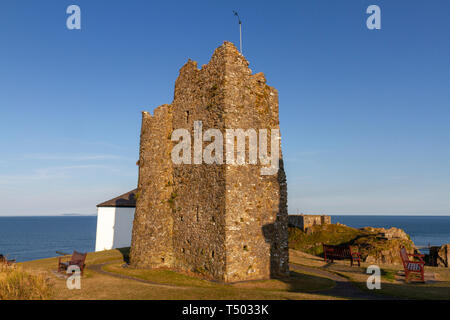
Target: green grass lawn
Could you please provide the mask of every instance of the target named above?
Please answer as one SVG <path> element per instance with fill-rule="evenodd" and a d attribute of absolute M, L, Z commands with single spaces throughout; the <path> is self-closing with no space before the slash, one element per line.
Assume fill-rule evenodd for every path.
<path fill-rule="evenodd" d="M 89 253 L 86 260 L 87 268 L 81 282 L 81 290 L 68 290 L 64 279 L 58 278 L 53 272 L 57 267 L 57 258 L 52 258 L 25 262 L 20 264 L 23 269 L 29 272 L 44 275 L 52 282 L 54 289 L 52 299 L 187 299 L 308 299 L 334 299 L 336 298 L 315 293 L 315 291 L 332 288 L 335 284 L 332 280 L 305 273 L 291 272 L 291 276 L 287 279 L 276 279 L 244 282 L 229 284 L 208 281 L 194 275 L 180 273 L 168 270 L 151 270 L 127 268 L 122 267 L 127 252 L 123 250 L 112 250 L 94 253 Z M 99 264 L 108 263 L 102 267 L 104 271 L 148 281 L 153 283 L 147 283 L 125 278 L 119 278 L 109 274 L 100 273 L 89 269 L 89 265 Z"/>
<path fill-rule="evenodd" d="M 426 283 L 416 282 L 405 283 L 404 277 L 398 276 L 398 272 L 402 270 L 402 267 L 390 266 L 382 266 L 381 289 L 379 290 L 369 290 L 377 294 L 386 295 L 402 299 L 439 300 L 450 300 L 450 272 L 447 268 L 425 267 L 425 273 L 430 275 L 435 274 L 435 280 L 426 278 Z M 362 289 L 368 291 L 366 283 L 368 275 L 365 273 L 366 269 L 364 268 L 356 268 L 352 270 L 346 267 L 345 268 L 335 266 L 331 268 L 334 269 L 354 282 Z"/>
<path fill-rule="evenodd" d="M 315 230 L 310 235 L 297 228 L 289 227 L 289 246 L 291 249 L 300 250 L 314 255 L 318 255 L 323 253 L 322 243 L 337 245 L 350 242 L 358 236 L 362 234 L 361 230 L 339 225 L 332 224 L 328 225 L 311 227 Z"/>
<path fill-rule="evenodd" d="M 425 267 L 426 279 L 427 280 L 425 284 L 417 282 L 405 283 L 404 277 L 398 275 L 399 271 L 403 271 L 403 267 L 399 265 L 380 265 L 381 271 L 381 290 L 368 290 L 366 282 L 369 276 L 366 271 L 369 264 L 363 262 L 361 267 L 351 267 L 348 260 L 342 261 L 336 261 L 331 264 L 325 263 L 322 258 L 311 255 L 294 250 L 290 250 L 290 261 L 302 265 L 311 266 L 336 273 L 345 277 L 351 281 L 361 289 L 376 294 L 403 299 L 425 299 L 446 300 L 450 299 L 450 268 Z M 429 279 L 432 274 L 434 279 Z"/>
<path fill-rule="evenodd" d="M 223 290 L 231 288 L 233 289 L 237 288 L 249 290 L 254 290 L 296 292 L 311 292 L 333 288 L 335 282 L 329 279 L 308 274 L 291 271 L 290 279 L 275 279 L 255 281 L 242 282 L 231 284 L 226 284 L 204 280 L 198 277 L 191 276 L 168 270 L 152 270 L 125 268 L 122 267 L 122 263 L 108 264 L 102 268 L 106 271 L 150 281 L 159 284 L 174 285 L 183 287 L 214 288 Z"/>
<path fill-rule="evenodd" d="M 19 263 L 20 267 L 27 272 L 47 277 L 53 286 L 51 299 L 194 299 L 253 299 L 257 300 L 270 299 L 336 299 L 336 297 L 324 295 L 319 291 L 333 288 L 335 282 L 322 276 L 291 271 L 291 276 L 287 279 L 275 279 L 227 284 L 205 280 L 194 274 L 186 274 L 164 269 L 154 270 L 126 268 L 122 267 L 126 254 L 126 250 L 111 250 L 94 253 L 89 253 L 86 261 L 88 266 L 82 279 L 81 290 L 69 290 L 66 286 L 66 280 L 58 277 L 53 273 L 57 267 L 57 258 L 52 258 Z M 450 299 L 450 270 L 446 268 L 426 267 L 426 273 L 436 275 L 436 280 L 425 284 L 415 283 L 406 283 L 397 275 L 402 266 L 382 265 L 382 279 L 381 290 L 370 291 L 379 294 L 383 294 L 392 297 L 412 299 Z M 330 271 L 341 275 L 349 279 L 362 289 L 369 291 L 366 286 L 367 275 L 366 270 L 368 264 L 363 263 L 361 267 L 350 267 L 348 261 L 340 261 L 330 264 L 324 262 L 322 258 L 311 255 L 295 250 L 290 250 L 290 261 L 293 263 Z M 89 265 L 104 264 L 103 270 L 110 273 L 148 281 L 148 283 L 101 273 L 89 269 Z"/>

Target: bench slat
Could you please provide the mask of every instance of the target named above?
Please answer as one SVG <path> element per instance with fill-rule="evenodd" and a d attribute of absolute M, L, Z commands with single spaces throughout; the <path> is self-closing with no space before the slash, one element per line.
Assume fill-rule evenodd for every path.
<path fill-rule="evenodd" d="M 329 257 L 332 263 L 334 259 L 350 259 L 351 263 L 351 266 L 353 266 L 353 262 L 358 262 L 358 266 L 360 266 L 360 254 L 358 253 L 353 253 L 350 246 L 341 246 L 327 245 L 323 244 L 324 258 L 327 261 Z"/>

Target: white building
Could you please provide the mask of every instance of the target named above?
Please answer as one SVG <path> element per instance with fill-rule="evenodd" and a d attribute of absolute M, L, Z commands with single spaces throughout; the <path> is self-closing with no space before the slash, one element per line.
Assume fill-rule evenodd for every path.
<path fill-rule="evenodd" d="M 137 189 L 136 189 L 115 198 L 97 205 L 98 210 L 96 240 L 95 251 L 100 251 L 131 246 L 132 227 L 133 223 L 136 204 L 136 195 Z"/>

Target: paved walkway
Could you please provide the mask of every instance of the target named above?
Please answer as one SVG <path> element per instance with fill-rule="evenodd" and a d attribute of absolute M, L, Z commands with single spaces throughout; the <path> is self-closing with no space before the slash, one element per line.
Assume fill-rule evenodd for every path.
<path fill-rule="evenodd" d="M 290 264 L 290 269 L 295 271 L 296 270 L 307 273 L 327 278 L 332 280 L 336 282 L 336 286 L 331 289 L 316 291 L 313 293 L 324 295 L 344 298 L 351 299 L 374 300 L 390 300 L 395 299 L 387 296 L 383 296 L 366 292 L 360 289 L 353 284 L 347 279 L 334 273 L 326 271 L 321 269 L 309 267 L 301 265 L 294 264 Z"/>

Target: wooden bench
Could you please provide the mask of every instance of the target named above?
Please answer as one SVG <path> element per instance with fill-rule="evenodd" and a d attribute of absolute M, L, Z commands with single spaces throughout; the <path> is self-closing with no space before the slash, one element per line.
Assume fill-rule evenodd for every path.
<path fill-rule="evenodd" d="M 406 247 L 402 247 L 400 251 L 400 255 L 402 260 L 403 265 L 405 274 L 405 281 L 409 283 L 409 276 L 412 275 L 417 275 L 423 283 L 424 281 L 425 283 L 424 276 L 424 268 L 425 262 L 423 259 L 424 255 L 418 254 L 408 254 L 405 248 Z M 420 260 L 418 261 L 411 261 L 409 257 L 417 258 Z"/>
<path fill-rule="evenodd" d="M 64 271 L 65 272 L 68 268 L 69 266 L 74 265 L 78 266 L 80 268 L 81 274 L 82 275 L 83 275 L 87 253 L 81 253 L 74 250 L 72 255 L 68 261 L 63 261 L 61 260 L 65 258 L 61 256 L 58 260 L 58 272 Z"/>
<path fill-rule="evenodd" d="M 360 265 L 360 260 L 361 260 L 359 252 L 352 252 L 352 250 L 351 246 L 339 246 L 329 245 L 323 244 L 324 260 L 334 262 L 335 258 L 337 260 L 350 259 L 351 265 L 352 267 L 354 262 L 357 262 L 359 267 Z"/>
<path fill-rule="evenodd" d="M 0 254 L 0 263 L 3 263 L 7 265 L 8 266 L 13 264 L 17 261 L 14 259 L 9 260 L 2 254 Z"/>

